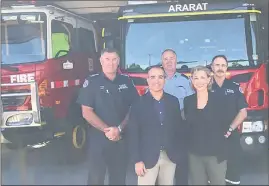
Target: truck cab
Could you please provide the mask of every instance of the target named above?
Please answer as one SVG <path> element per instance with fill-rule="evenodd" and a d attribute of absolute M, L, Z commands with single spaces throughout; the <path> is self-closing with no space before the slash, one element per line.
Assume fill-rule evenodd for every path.
<path fill-rule="evenodd" d="M 268 82 L 266 82 L 266 75 L 267 47 L 263 36 L 265 32 L 261 18 L 262 12 L 253 3 L 224 1 L 223 2 L 211 1 L 204 2 L 190 1 L 179 1 L 173 2 L 155 2 L 151 4 L 143 4 L 129 5 L 121 8 L 117 23 L 121 29 L 115 31 L 116 27 L 112 28 L 104 28 L 103 37 L 104 46 L 108 46 L 117 47 L 120 51 L 121 55 L 121 71 L 131 76 L 140 94 L 144 94 L 147 87 L 146 78 L 146 74 L 147 70 L 150 66 L 157 65 L 161 66 L 161 52 L 168 48 L 174 49 L 178 56 L 177 71 L 189 76 L 191 68 L 198 65 L 210 66 L 212 58 L 216 55 L 222 54 L 227 56 L 228 60 L 228 69 L 227 78 L 235 82 L 240 84 L 249 106 L 248 111 L 248 117 L 244 123 L 238 129 L 241 133 L 241 145 L 245 151 L 259 151 L 264 148 L 266 141 L 266 135 L 265 125 L 268 120 Z"/>
<path fill-rule="evenodd" d="M 51 5 L 44 5 L 24 3 L 12 4 L 6 2 L 1 9 L 1 46 L 2 50 L 1 73 L 1 98 L 3 111 L 1 125 L 1 132 L 6 142 L 23 146 L 52 141 L 54 139 L 60 137 L 65 137 L 70 147 L 76 149 L 83 149 L 86 139 L 87 125 L 81 115 L 80 107 L 76 103 L 78 92 L 86 77 L 100 70 L 100 64 L 98 61 L 98 34 L 95 27 L 94 22 L 59 7 Z"/>

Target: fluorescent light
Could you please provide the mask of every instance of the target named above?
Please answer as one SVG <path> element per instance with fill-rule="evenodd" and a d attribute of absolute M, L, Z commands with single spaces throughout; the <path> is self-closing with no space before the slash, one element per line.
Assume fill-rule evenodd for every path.
<path fill-rule="evenodd" d="M 158 2 L 156 1 L 128 1 L 127 5 L 128 4 L 129 5 L 133 5 L 146 4 L 153 4 Z"/>

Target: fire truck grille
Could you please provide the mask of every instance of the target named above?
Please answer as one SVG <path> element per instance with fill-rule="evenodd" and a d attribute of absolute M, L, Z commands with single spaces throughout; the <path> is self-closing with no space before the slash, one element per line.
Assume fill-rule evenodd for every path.
<path fill-rule="evenodd" d="M 3 107 L 8 106 L 19 106 L 23 104 L 26 98 L 26 96 L 19 96 L 17 97 L 3 97 L 2 100 Z"/>

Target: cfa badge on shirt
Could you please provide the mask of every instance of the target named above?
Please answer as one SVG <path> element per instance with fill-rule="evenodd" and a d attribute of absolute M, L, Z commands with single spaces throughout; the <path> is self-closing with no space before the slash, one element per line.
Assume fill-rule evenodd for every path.
<path fill-rule="evenodd" d="M 119 85 L 119 90 L 123 89 L 127 89 L 129 87 L 125 84 L 121 84 L 123 85 Z"/>
<path fill-rule="evenodd" d="M 83 84 L 83 88 L 86 88 L 87 87 L 89 83 L 87 79 L 86 79 Z"/>
<path fill-rule="evenodd" d="M 226 92 L 229 93 L 234 93 L 234 91 L 230 89 L 226 89 Z"/>

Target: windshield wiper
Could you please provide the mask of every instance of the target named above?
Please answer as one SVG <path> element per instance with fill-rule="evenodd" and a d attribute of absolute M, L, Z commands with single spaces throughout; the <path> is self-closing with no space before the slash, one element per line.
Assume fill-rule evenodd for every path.
<path fill-rule="evenodd" d="M 194 63 L 199 62 L 197 61 L 178 61 L 177 64 L 181 64 Z"/>
<path fill-rule="evenodd" d="M 238 59 L 236 60 L 228 60 L 228 63 L 235 62 L 239 62 L 250 61 L 247 59 Z"/>
<path fill-rule="evenodd" d="M 2 68 L 10 71 L 17 72 L 19 71 L 19 68 L 11 66 L 8 64 L 3 64 L 2 62 L 1 67 Z"/>
<path fill-rule="evenodd" d="M 177 64 L 182 64 L 193 63 L 200 62 L 198 61 L 178 61 Z M 150 68 L 154 66 L 162 67 L 162 63 L 161 62 L 155 65 L 152 65 L 148 67 L 145 69 L 146 71 Z"/>
<path fill-rule="evenodd" d="M 198 61 L 178 61 L 177 64 L 182 64 L 193 63 L 200 62 Z M 155 66 L 162 66 L 162 63 L 161 62 L 155 65 L 153 65 L 150 67 Z"/>

